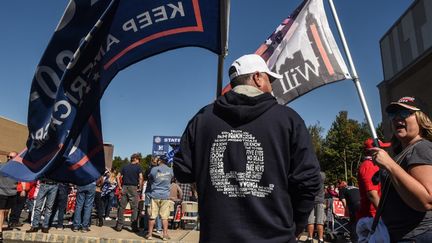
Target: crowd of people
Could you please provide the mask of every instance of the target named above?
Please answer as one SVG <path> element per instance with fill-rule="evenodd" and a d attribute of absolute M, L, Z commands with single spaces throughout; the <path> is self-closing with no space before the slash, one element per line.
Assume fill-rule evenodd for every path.
<path fill-rule="evenodd" d="M 173 166 L 169 166 L 166 159 L 158 157 L 152 158 L 152 167 L 144 173 L 140 167 L 138 154 L 131 155 L 131 163 L 125 166 L 118 172 L 108 171 L 99 179 L 87 185 L 76 186 L 60 183 L 44 178 L 32 183 L 17 182 L 0 175 L 0 226 L 9 214 L 9 227 L 20 227 L 19 216 L 25 204 L 30 211 L 31 228 L 27 232 L 36 232 L 40 229 L 46 234 L 53 225 L 63 229 L 64 213 L 73 208 L 72 230 L 86 232 L 90 230 L 92 206 L 96 206 L 97 226 L 103 226 L 105 220 L 109 219 L 112 207 L 117 207 L 117 223 L 114 230 L 122 231 L 125 221 L 124 214 L 127 203 L 132 207 L 131 226 L 133 231 L 138 231 L 140 226 L 147 229 L 146 239 L 152 239 L 153 228 L 161 231 L 164 240 L 170 239 L 168 232 L 169 201 L 198 200 L 200 221 L 200 242 L 296 242 L 299 234 L 306 230 L 309 242 L 313 241 L 314 232 L 316 227 L 319 242 L 323 242 L 325 218 L 324 210 L 336 199 L 341 201 L 349 219 L 350 242 L 369 242 L 380 238 L 376 242 L 432 242 L 432 123 L 428 107 L 415 97 L 403 97 L 387 106 L 386 113 L 392 124 L 393 135 L 391 144 L 372 139 L 364 141 L 364 160 L 358 169 L 358 177 L 324 187 L 325 176 L 321 171 L 312 143 L 310 135 L 302 119 L 293 109 L 279 104 L 272 94 L 272 83 L 283 76 L 269 69 L 265 61 L 259 55 L 251 54 L 237 58 L 229 69 L 231 90 L 211 104 L 202 108 L 189 122 L 182 136 L 179 151 L 174 157 Z M 17 155 L 12 151 L 7 158 L 12 158 Z M 191 184 L 195 185 L 196 193 L 192 193 Z M 174 176 L 183 184 L 176 185 Z M 386 151 L 390 146 L 393 151 Z"/>
<path fill-rule="evenodd" d="M 272 83 L 282 77 L 268 68 L 265 62 L 258 54 L 248 54 L 235 60 L 229 70 L 231 90 L 209 105 L 202 108 L 189 122 L 182 136 L 180 153 L 175 156 L 174 171 L 180 181 L 197 183 L 197 191 L 206 198 L 200 201 L 201 232 L 200 240 L 206 242 L 250 241 L 269 242 L 296 242 L 298 236 L 306 228 L 310 231 L 308 241 L 312 242 L 312 234 L 317 224 L 318 240 L 322 242 L 322 202 L 323 180 L 310 138 L 303 121 L 296 112 L 287 107 L 279 105 L 272 95 Z M 358 171 L 358 177 L 338 184 L 339 193 L 330 187 L 329 194 L 340 199 L 349 217 L 350 242 L 432 242 L 432 133 L 431 113 L 427 105 L 418 98 L 406 95 L 388 105 L 385 110 L 391 124 L 392 134 L 391 145 L 375 139 L 367 139 L 364 144 L 364 159 Z M 239 221 L 243 227 L 237 227 Z M 391 151 L 384 150 L 391 146 Z"/>
<path fill-rule="evenodd" d="M 139 165 L 139 155 L 134 153 L 131 157 L 131 163 L 124 166 L 119 173 L 114 169 L 108 170 L 99 178 L 90 184 L 77 186 L 69 183 L 56 182 L 47 178 L 42 178 L 34 182 L 20 182 L 0 175 L 0 225 L 7 223 L 6 229 L 20 228 L 25 223 L 30 223 L 31 227 L 25 232 L 30 233 L 38 232 L 49 233 L 49 229 L 53 227 L 64 231 L 66 224 L 75 232 L 79 231 L 85 233 L 89 231 L 92 224 L 92 217 L 95 218 L 93 225 L 100 227 L 104 226 L 105 221 L 116 220 L 115 230 L 122 231 L 125 220 L 125 211 L 128 203 L 133 214 L 127 219 L 131 221 L 132 231 L 139 232 L 140 228 L 151 233 L 156 222 L 157 231 L 163 233 L 163 239 L 169 239 L 167 230 L 168 226 L 168 217 L 171 212 L 166 203 L 168 199 L 176 203 L 195 200 L 197 196 L 193 185 L 186 183 L 177 184 L 171 169 L 163 158 L 157 157 L 153 158 L 151 168 L 144 173 Z M 10 152 L 7 157 L 9 161 L 16 156 L 17 152 Z M 20 219 L 27 214 L 26 220 Z M 0 227 L 1 236 L 4 227 Z M 65 215 L 71 216 L 66 220 Z M 151 239 L 151 234 L 146 237 Z M 161 200 L 165 203 L 161 206 Z M 160 212 L 155 209 L 159 207 Z"/>

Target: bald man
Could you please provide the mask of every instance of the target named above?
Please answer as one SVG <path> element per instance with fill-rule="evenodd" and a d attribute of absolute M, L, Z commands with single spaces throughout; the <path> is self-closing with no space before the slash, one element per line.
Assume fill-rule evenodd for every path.
<path fill-rule="evenodd" d="M 2 230 L 3 230 L 1 226 L 3 225 L 5 217 L 7 217 L 7 215 L 9 211 L 15 203 L 16 199 L 17 187 L 17 181 L 5 176 L 3 176 L 0 172 L 0 241 L 1 243 L 3 239 Z M 7 155 L 7 158 L 8 162 L 17 155 L 17 153 L 13 151 Z M 0 167 L 1 168 L 4 164 L 1 164 Z"/>

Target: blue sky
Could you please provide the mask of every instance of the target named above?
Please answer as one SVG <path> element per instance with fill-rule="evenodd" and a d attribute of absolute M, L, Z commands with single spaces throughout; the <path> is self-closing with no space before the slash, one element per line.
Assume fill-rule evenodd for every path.
<path fill-rule="evenodd" d="M 144 60 L 122 71 L 113 79 L 102 100 L 102 122 L 104 141 L 114 144 L 114 155 L 125 157 L 135 152 L 146 154 L 151 153 L 153 135 L 180 136 L 190 118 L 203 106 L 213 101 L 216 93 L 217 55 L 204 49 L 188 47 L 171 51 Z M 27 123 L 28 100 L 31 82 L 35 69 L 68 2 L 67 0 L 0 1 L 0 82 L 1 86 L 0 103 L 0 116 L 25 124 Z M 383 78 L 379 44 L 379 40 L 414 0 L 333 0 L 340 18 L 374 123 L 378 124 L 381 120 L 379 94 L 376 86 Z M 301 1 L 297 0 L 231 0 L 231 8 L 229 42 L 229 54 L 225 60 L 224 85 L 228 83 L 227 69 L 232 62 L 241 55 L 254 52 L 258 47 L 272 32 L 282 20 L 290 14 Z M 308 126 L 319 122 L 327 131 L 340 110 L 348 110 L 350 118 L 361 121 L 365 119 L 355 87 L 351 79 L 322 87 L 299 98 L 288 105 L 294 109 L 302 116 Z M 326 11 L 331 26 L 333 22 L 331 13 Z M 324 1 L 328 11 L 328 1 Z M 339 38 L 334 30 L 335 39 Z"/>

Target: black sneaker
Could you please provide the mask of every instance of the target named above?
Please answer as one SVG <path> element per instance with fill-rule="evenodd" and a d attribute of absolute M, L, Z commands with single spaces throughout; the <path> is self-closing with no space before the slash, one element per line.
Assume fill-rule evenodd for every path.
<path fill-rule="evenodd" d="M 122 231 L 123 227 L 124 226 L 118 225 L 117 224 L 114 228 L 114 230 L 118 231 L 118 232 Z"/>
<path fill-rule="evenodd" d="M 26 230 L 26 233 L 34 233 L 38 232 L 38 228 L 34 227 L 32 227 L 28 230 Z"/>
<path fill-rule="evenodd" d="M 15 228 L 24 226 L 22 225 L 24 224 L 17 222 L 13 222 L 11 223 L 10 223 L 8 227 L 11 228 Z"/>
<path fill-rule="evenodd" d="M 137 222 L 132 222 L 131 227 L 132 231 L 135 232 L 139 232 L 139 229 L 137 225 Z"/>
<path fill-rule="evenodd" d="M 74 227 L 72 227 L 72 231 L 75 232 L 79 231 L 79 229 Z"/>

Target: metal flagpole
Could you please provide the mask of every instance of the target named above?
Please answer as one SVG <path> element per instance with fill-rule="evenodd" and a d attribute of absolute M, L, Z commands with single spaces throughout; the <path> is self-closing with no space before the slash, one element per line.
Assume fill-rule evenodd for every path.
<path fill-rule="evenodd" d="M 227 55 L 228 51 L 228 38 L 229 26 L 230 4 L 230 0 L 222 0 L 221 2 L 220 0 L 221 16 L 220 20 L 221 38 L 221 47 L 222 51 L 221 55 L 218 56 L 218 65 L 217 84 L 216 97 L 220 96 L 222 92 L 223 74 L 223 68 L 225 56 Z"/>
<path fill-rule="evenodd" d="M 364 95 L 361 87 L 360 80 L 357 74 L 356 69 L 352 60 L 351 56 L 345 37 L 341 26 L 339 20 L 336 10 L 333 3 L 333 0 L 329 0 L 330 5 L 334 19 L 336 23 L 337 28 L 342 41 L 343 45 L 352 73 L 352 77 L 358 93 L 362 106 L 365 115 L 374 140 L 375 146 L 379 148 L 379 146 L 377 135 L 370 114 Z"/>

